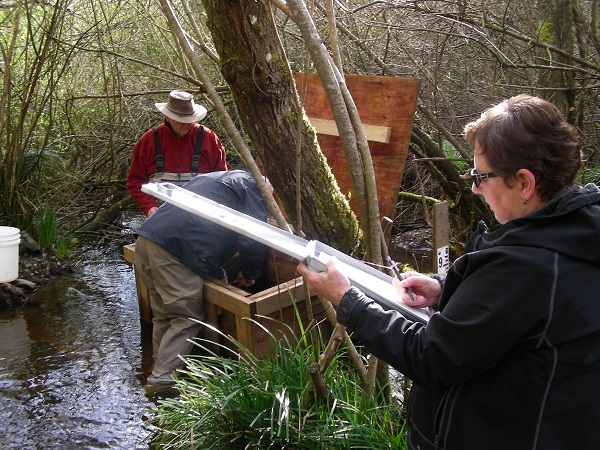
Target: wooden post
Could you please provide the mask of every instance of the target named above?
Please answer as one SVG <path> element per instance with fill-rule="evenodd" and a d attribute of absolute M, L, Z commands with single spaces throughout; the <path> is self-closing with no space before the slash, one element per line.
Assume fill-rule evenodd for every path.
<path fill-rule="evenodd" d="M 441 275 L 445 275 L 449 267 L 449 214 L 448 203 L 444 201 L 436 204 L 433 207 L 433 247 L 434 253 L 433 272 Z"/>
<path fill-rule="evenodd" d="M 151 310 L 149 294 L 148 288 L 144 284 L 134 269 L 137 296 L 141 320 L 147 323 L 152 324 L 153 315 Z M 135 244 L 128 244 L 123 246 L 124 260 L 133 267 L 134 263 Z"/>

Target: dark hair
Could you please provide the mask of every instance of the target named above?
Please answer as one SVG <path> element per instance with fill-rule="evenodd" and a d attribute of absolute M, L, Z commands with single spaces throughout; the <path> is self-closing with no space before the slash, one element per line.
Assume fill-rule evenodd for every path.
<path fill-rule="evenodd" d="M 522 94 L 503 101 L 497 105 L 484 111 L 479 119 L 464 126 L 465 136 L 470 145 L 474 147 L 478 143 L 490 166 L 490 170 L 503 177 L 507 186 L 516 172 L 523 168 L 530 170 L 535 176 L 539 194 L 543 200 L 547 201 L 555 197 L 573 183 L 582 164 L 579 135 L 575 127 L 568 123 L 555 105 L 538 97 Z"/>

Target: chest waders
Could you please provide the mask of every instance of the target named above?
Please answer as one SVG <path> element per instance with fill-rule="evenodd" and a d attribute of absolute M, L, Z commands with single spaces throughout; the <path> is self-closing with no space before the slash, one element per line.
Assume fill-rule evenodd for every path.
<path fill-rule="evenodd" d="M 195 177 L 198 173 L 200 149 L 203 137 L 204 129 L 202 125 L 200 125 L 197 133 L 197 137 L 195 142 L 190 171 L 189 173 L 167 173 L 163 172 L 163 158 L 161 146 L 156 127 L 153 127 L 154 136 L 155 158 L 157 172 L 151 176 L 149 181 L 154 182 L 169 182 L 181 186 Z"/>

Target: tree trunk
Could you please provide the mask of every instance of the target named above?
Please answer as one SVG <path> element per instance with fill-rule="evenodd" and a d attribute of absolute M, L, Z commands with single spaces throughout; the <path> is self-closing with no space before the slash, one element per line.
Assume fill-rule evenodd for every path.
<path fill-rule="evenodd" d="M 565 53 L 552 56 L 557 67 L 569 67 L 573 66 L 573 60 L 569 55 L 573 54 L 574 47 L 573 32 L 574 23 L 572 10 L 573 6 L 571 0 L 543 0 L 539 5 L 542 18 L 548 11 L 548 15 L 542 23 L 541 38 L 547 41 Z M 577 85 L 573 71 L 549 69 L 540 72 L 540 84 L 547 88 L 557 88 L 545 98 L 554 103 L 565 115 L 572 124 L 577 121 L 574 116 Z M 541 64 L 547 64 L 547 55 L 545 51 L 540 54 Z"/>
<path fill-rule="evenodd" d="M 253 148 L 275 189 L 284 210 L 292 223 L 297 223 L 298 212 L 296 208 L 296 183 L 302 183 L 301 196 L 301 209 L 302 230 L 308 239 L 317 239 L 349 254 L 355 247 L 359 236 L 358 222 L 343 194 L 339 190 L 325 158 L 319 149 L 314 131 L 304 116 L 301 137 L 296 134 L 297 116 L 305 114 L 301 110 L 286 56 L 282 49 L 268 3 L 261 1 L 227 0 L 203 0 L 214 44 L 221 59 L 221 71 L 230 88 L 243 125 L 251 139 Z M 299 137 L 301 141 L 301 160 L 300 180 L 296 179 L 296 150 Z"/>

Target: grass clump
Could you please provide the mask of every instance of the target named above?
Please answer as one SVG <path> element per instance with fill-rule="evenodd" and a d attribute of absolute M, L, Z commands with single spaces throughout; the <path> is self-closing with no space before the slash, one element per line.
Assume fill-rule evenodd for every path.
<path fill-rule="evenodd" d="M 49 210 L 41 211 L 37 226 L 38 241 L 42 249 L 52 252 L 61 259 L 65 259 L 70 253 L 76 242 L 76 241 L 60 234 L 57 227 L 57 217 L 55 213 Z"/>
<path fill-rule="evenodd" d="M 270 355 L 259 359 L 229 337 L 237 352 L 233 359 L 212 353 L 202 344 L 203 355 L 185 357 L 186 369 L 177 381 L 178 397 L 160 400 L 153 420 L 157 430 L 151 445 L 152 449 L 405 449 L 403 436 L 404 418 L 401 404 L 381 405 L 361 387 L 360 379 L 350 365 L 344 352 L 339 350 L 323 376 L 329 393 L 325 398 L 318 398 L 312 391 L 308 365 L 316 359 L 315 347 L 309 345 L 306 332 L 299 337 L 276 337 L 269 332 L 272 345 Z"/>

